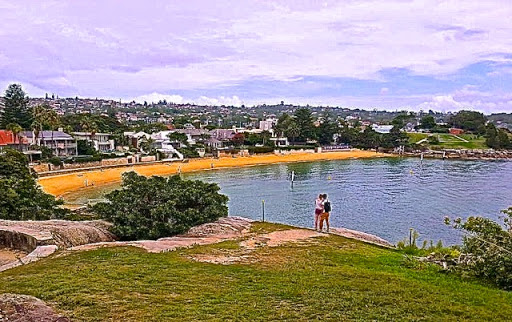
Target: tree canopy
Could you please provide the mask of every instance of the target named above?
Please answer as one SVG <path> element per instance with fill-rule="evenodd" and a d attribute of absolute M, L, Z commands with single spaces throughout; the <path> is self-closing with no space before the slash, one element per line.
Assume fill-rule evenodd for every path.
<path fill-rule="evenodd" d="M 458 128 L 477 134 L 484 134 L 485 130 L 485 126 L 487 119 L 482 113 L 473 111 L 466 111 L 464 110 L 459 112 L 451 117 L 448 123 L 452 126 Z"/>
<path fill-rule="evenodd" d="M 183 180 L 178 176 L 174 176 L 167 178 L 155 176 L 151 177 L 140 176 L 133 172 L 123 174 L 123 181 L 121 189 L 109 193 L 106 197 L 108 201 L 96 204 L 93 209 L 97 214 L 114 225 L 112 229 L 113 233 L 125 240 L 154 239 L 170 236 L 186 232 L 189 228 L 201 224 L 214 221 L 221 217 L 227 216 L 228 212 L 227 203 L 228 197 L 219 193 L 220 189 L 218 185 L 204 182 Z"/>
<path fill-rule="evenodd" d="M 28 166 L 28 160 L 25 155 L 17 151 L 11 149 L 7 149 L 0 154 L 0 218 L 12 220 L 42 220 L 58 218 L 62 218 L 67 214 L 66 210 L 59 207 L 63 202 L 55 199 L 52 195 L 44 193 L 37 184 L 35 175 L 30 170 Z"/>
<path fill-rule="evenodd" d="M 23 129 L 30 129 L 32 122 L 32 116 L 30 108 L 28 106 L 28 98 L 22 88 L 20 84 L 10 84 L 5 92 L 4 98 L 5 100 L 5 107 L 3 112 L 1 116 L 0 127 L 5 128 L 9 124 L 16 124 L 20 125 Z"/>

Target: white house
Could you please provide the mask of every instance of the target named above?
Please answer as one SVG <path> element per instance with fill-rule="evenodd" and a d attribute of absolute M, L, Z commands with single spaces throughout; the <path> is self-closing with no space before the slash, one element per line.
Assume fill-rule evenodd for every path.
<path fill-rule="evenodd" d="M 378 133 L 385 134 L 391 133 L 390 132 L 393 127 L 393 125 L 381 125 L 373 124 L 372 127 L 372 129 Z"/>
<path fill-rule="evenodd" d="M 38 145 L 47 147 L 51 149 L 54 155 L 59 156 L 72 156 L 77 155 L 77 144 L 75 139 L 70 135 L 66 133 L 59 129 L 59 131 L 40 131 L 36 139 L 34 132 L 30 131 L 25 131 L 21 133 L 21 136 L 25 137 L 30 145 Z"/>
<path fill-rule="evenodd" d="M 94 133 L 94 135 L 90 132 L 72 132 L 73 136 L 78 140 L 85 140 L 93 143 L 93 146 L 97 151 L 105 153 L 107 152 L 111 152 L 115 150 L 115 144 L 113 139 L 110 139 L 110 134 L 106 133 Z"/>

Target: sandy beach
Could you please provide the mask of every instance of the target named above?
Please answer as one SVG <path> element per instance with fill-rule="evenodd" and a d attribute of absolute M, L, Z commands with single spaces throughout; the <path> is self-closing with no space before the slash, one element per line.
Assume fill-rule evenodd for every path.
<path fill-rule="evenodd" d="M 180 172 L 188 172 L 233 167 L 249 166 L 280 163 L 299 162 L 364 158 L 386 157 L 390 155 L 371 152 L 372 151 L 350 150 L 351 151 L 316 153 L 303 153 L 279 155 L 271 154 L 250 156 L 246 157 L 226 157 L 217 159 L 211 158 L 192 159 L 185 163 L 181 162 L 174 162 L 145 165 L 144 164 L 119 168 L 111 168 L 100 170 L 77 172 L 40 178 L 38 181 L 45 192 L 58 196 L 84 188 L 86 180 L 89 185 L 98 186 L 121 181 L 121 177 L 124 172 L 134 171 L 139 174 L 148 176 L 153 175 L 171 175 Z"/>

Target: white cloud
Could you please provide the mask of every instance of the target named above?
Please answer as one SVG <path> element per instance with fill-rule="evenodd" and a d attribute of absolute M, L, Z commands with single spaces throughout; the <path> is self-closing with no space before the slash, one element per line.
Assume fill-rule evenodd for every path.
<path fill-rule="evenodd" d="M 466 86 L 461 89 L 449 94 L 431 96 L 431 98 L 417 105 L 416 109 L 428 110 L 430 109 L 440 111 L 456 111 L 461 109 L 482 111 L 486 113 L 507 112 L 512 112 L 512 93 L 499 93 L 483 92 L 478 90 L 472 86 Z"/>
<path fill-rule="evenodd" d="M 170 95 L 153 92 L 154 93 L 142 95 L 131 99 L 128 101 L 134 101 L 138 103 L 148 102 L 149 103 L 156 103 L 160 101 L 164 101 L 180 104 L 178 103 L 183 103 L 184 101 L 183 97 L 179 95 Z"/>
<path fill-rule="evenodd" d="M 201 105 L 217 105 L 236 106 L 240 106 L 244 103 L 242 101 L 239 97 L 235 96 L 229 97 L 220 96 L 216 98 L 202 96 L 197 99 L 192 101 L 195 103 Z"/>

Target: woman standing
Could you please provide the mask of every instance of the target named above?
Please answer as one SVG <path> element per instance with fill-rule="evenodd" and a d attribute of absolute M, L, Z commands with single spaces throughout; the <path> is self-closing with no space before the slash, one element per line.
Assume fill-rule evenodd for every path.
<path fill-rule="evenodd" d="M 324 212 L 323 197 L 323 196 L 321 193 L 315 201 L 315 207 L 314 224 L 315 230 L 318 230 L 319 222 L 320 215 Z"/>

